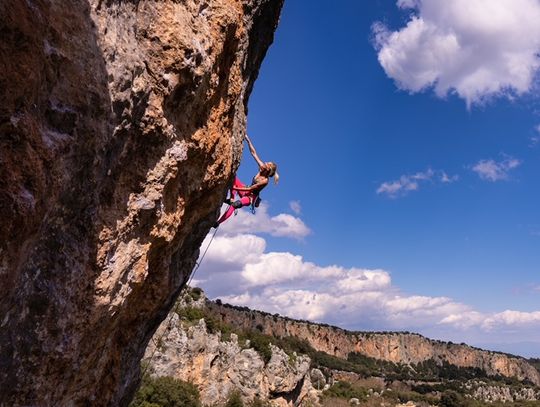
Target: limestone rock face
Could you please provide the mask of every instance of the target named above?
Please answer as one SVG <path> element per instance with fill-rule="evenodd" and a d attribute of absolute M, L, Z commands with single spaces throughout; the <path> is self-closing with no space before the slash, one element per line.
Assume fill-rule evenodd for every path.
<path fill-rule="evenodd" d="M 208 333 L 204 319 L 200 320 L 198 324 L 190 327 L 183 326 L 176 314 L 172 314 L 169 320 L 163 322 L 149 346 L 144 359 L 149 365 L 149 372 L 155 375 L 173 377 L 194 383 L 199 387 L 203 404 L 212 405 L 225 402 L 232 391 L 240 391 L 244 400 L 251 401 L 256 397 L 269 402 L 275 406 L 297 406 L 309 398 L 315 406 L 317 398 L 310 399 L 314 391 L 310 379 L 310 358 L 304 355 L 299 355 L 292 359 L 281 349 L 271 345 L 272 355 L 267 364 L 254 349 L 239 344 L 237 335 L 233 333 L 227 341 L 223 341 L 220 333 L 212 334 Z"/>
<path fill-rule="evenodd" d="M 470 367 L 482 369 L 489 375 L 500 375 L 529 381 L 540 386 L 540 373 L 524 359 L 504 354 L 482 350 L 463 345 L 431 340 L 418 334 L 400 333 L 373 333 L 351 332 L 335 327 L 284 318 L 257 311 L 243 310 L 213 302 L 208 302 L 208 308 L 216 318 L 232 325 L 246 329 L 254 329 L 261 326 L 264 334 L 276 337 L 294 336 L 307 341 L 316 350 L 346 359 L 350 352 L 356 352 L 372 358 L 405 364 L 415 364 L 432 359 L 440 363 L 444 361 L 459 367 Z"/>
<path fill-rule="evenodd" d="M 227 186 L 239 164 L 245 127 L 246 104 L 262 60 L 273 37 L 283 0 L 134 0 L 1 0 L 0 9 L 0 269 L 0 406 L 126 405 L 138 383 L 139 363 L 149 340 L 191 272 L 201 242 L 215 219 Z"/>
<path fill-rule="evenodd" d="M 466 385 L 471 392 L 474 399 L 481 400 L 485 402 L 501 402 L 505 403 L 507 402 L 532 401 L 536 401 L 540 400 L 540 391 L 533 388 L 514 388 L 507 386 L 490 385 L 481 381 L 472 381 Z"/>

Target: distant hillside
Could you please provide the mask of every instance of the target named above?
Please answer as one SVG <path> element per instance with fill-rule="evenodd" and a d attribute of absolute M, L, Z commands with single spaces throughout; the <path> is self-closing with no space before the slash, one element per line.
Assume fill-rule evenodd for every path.
<path fill-rule="evenodd" d="M 291 337 L 306 341 L 316 350 L 345 360 L 349 359 L 351 354 L 407 366 L 432 366 L 429 370 L 437 369 L 446 371 L 445 366 L 452 366 L 478 373 L 480 376 L 493 377 L 501 376 L 540 385 L 540 372 L 523 358 L 498 352 L 487 351 L 460 344 L 431 340 L 418 334 L 395 332 L 352 332 L 336 327 L 304 321 L 300 321 L 246 308 L 223 304 L 219 301 L 207 301 L 207 307 L 211 315 L 222 322 L 245 329 L 259 330 L 263 334 L 278 338 L 286 338 Z"/>
<path fill-rule="evenodd" d="M 246 406 L 346 406 L 351 399 L 367 406 L 419 406 L 426 407 L 435 405 L 457 407 L 499 406 L 532 407 L 540 404 L 539 360 L 528 361 L 515 356 L 485 351 L 467 346 L 430 340 L 418 334 L 391 332 L 351 332 L 335 327 L 292 319 L 208 300 L 200 289 L 192 289 L 183 295 L 173 311 L 158 330 L 145 354 L 145 366 L 154 379 L 146 378 L 147 383 L 159 377 L 191 383 L 197 387 L 203 405 L 225 406 L 228 398 L 238 396 Z M 135 407 L 146 406 L 144 397 L 149 391 L 147 385 Z"/>

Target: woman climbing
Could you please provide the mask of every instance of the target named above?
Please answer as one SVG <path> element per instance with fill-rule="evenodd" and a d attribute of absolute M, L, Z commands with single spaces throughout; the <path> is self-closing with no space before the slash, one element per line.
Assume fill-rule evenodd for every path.
<path fill-rule="evenodd" d="M 246 133 L 245 140 L 247 141 L 251 154 L 259 166 L 259 171 L 254 177 L 250 186 L 245 185 L 236 177 L 233 185 L 230 191 L 230 197 L 224 201 L 230 205 L 227 210 L 214 225 L 216 228 L 233 214 L 236 209 L 249 205 L 258 206 L 259 194 L 268 184 L 270 177 L 274 177 L 274 182 L 277 184 L 279 180 L 279 176 L 277 172 L 277 165 L 272 162 L 263 162 L 259 157 L 250 139 Z M 237 192 L 240 199 L 235 200 Z"/>

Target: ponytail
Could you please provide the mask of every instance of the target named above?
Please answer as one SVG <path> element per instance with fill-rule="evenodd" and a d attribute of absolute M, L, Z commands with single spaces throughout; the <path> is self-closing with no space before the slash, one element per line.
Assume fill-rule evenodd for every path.
<path fill-rule="evenodd" d="M 271 171 L 272 172 L 268 175 L 274 178 L 274 183 L 277 184 L 278 184 L 279 180 L 279 175 L 277 171 L 277 165 L 273 162 L 267 163 L 270 164 L 272 168 Z"/>

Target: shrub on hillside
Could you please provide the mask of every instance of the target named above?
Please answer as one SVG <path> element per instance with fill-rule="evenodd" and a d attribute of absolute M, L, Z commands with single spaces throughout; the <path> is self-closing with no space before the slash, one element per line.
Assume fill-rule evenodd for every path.
<path fill-rule="evenodd" d="M 201 298 L 202 292 L 203 292 L 201 288 L 197 287 L 195 287 L 190 290 L 190 294 L 191 298 L 195 301 L 197 301 Z"/>
<path fill-rule="evenodd" d="M 241 397 L 240 392 L 236 391 L 233 391 L 229 396 L 227 401 L 224 407 L 244 407 L 244 404 Z"/>
<path fill-rule="evenodd" d="M 199 392 L 195 385 L 170 377 L 160 377 L 154 378 L 146 374 L 130 406 L 131 407 L 201 407 Z"/>
<path fill-rule="evenodd" d="M 268 363 L 272 355 L 272 351 L 270 345 L 273 341 L 272 337 L 262 334 L 257 331 L 245 331 L 240 334 L 239 340 L 250 340 L 250 347 L 257 351 L 264 361 L 266 363 Z"/>
<path fill-rule="evenodd" d="M 452 390 L 447 390 L 442 394 L 440 399 L 439 406 L 444 407 L 467 407 L 468 404 L 461 395 L 456 392 Z"/>
<path fill-rule="evenodd" d="M 528 359 L 527 361 L 540 372 L 540 358 L 530 358 L 532 359 Z"/>
<path fill-rule="evenodd" d="M 323 392 L 325 398 L 331 397 L 347 399 L 356 398 L 364 402 L 367 398 L 367 389 L 355 386 L 348 382 L 341 381 L 336 383 L 328 389 Z"/>
<path fill-rule="evenodd" d="M 175 311 L 181 319 L 185 320 L 190 323 L 195 323 L 199 321 L 200 319 L 204 319 L 206 316 L 203 310 L 202 309 L 188 306 L 186 307 L 179 308 Z"/>
<path fill-rule="evenodd" d="M 249 405 L 249 407 L 271 407 L 271 405 L 269 403 L 269 402 L 261 400 L 260 398 L 256 397 Z"/>

